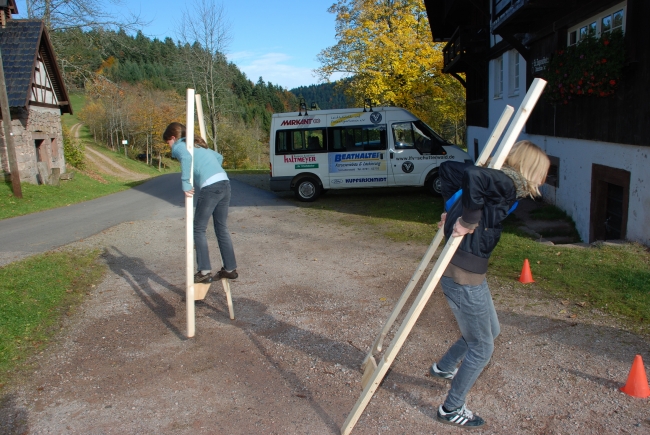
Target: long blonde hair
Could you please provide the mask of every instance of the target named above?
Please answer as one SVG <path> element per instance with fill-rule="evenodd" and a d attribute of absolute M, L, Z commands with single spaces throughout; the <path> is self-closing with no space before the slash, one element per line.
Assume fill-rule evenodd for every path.
<path fill-rule="evenodd" d="M 534 196 L 540 196 L 539 187 L 545 181 L 550 165 L 550 160 L 542 149 L 533 143 L 527 140 L 523 140 L 514 144 L 504 163 L 509 166 L 522 175 L 527 180 L 527 191 Z"/>

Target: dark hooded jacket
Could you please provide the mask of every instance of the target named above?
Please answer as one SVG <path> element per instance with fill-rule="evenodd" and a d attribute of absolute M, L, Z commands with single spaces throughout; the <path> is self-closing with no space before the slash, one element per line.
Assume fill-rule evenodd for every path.
<path fill-rule="evenodd" d="M 490 256 L 500 239 L 502 230 L 501 222 L 505 219 L 516 200 L 516 190 L 515 185 L 511 178 L 499 170 L 477 167 L 470 163 L 464 163 L 448 161 L 441 164 L 439 171 L 442 188 L 442 193 L 445 203 L 457 192 L 462 188 L 462 196 L 448 209 L 444 230 L 446 238 L 450 238 L 453 231 L 453 225 L 460 216 L 466 224 L 477 225 L 472 234 L 466 234 L 457 250 L 450 263 L 472 273 L 483 274 L 487 272 L 488 261 Z"/>

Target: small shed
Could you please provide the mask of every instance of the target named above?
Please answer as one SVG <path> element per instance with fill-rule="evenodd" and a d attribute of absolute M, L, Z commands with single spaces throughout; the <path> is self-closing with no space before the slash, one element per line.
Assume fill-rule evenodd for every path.
<path fill-rule="evenodd" d="M 9 11 L 16 13 L 15 4 L 13 10 L 3 7 L 0 31 L 0 49 L 4 68 L 7 91 L 11 115 L 11 121 L 19 173 L 21 181 L 42 184 L 49 183 L 51 173 L 65 173 L 61 115 L 65 113 L 73 114 L 62 76 L 58 67 L 53 48 L 44 24 L 41 20 L 10 19 Z M 4 137 L 4 129 L 0 129 L 0 159 L 2 174 L 6 180 L 10 172 L 7 149 Z"/>

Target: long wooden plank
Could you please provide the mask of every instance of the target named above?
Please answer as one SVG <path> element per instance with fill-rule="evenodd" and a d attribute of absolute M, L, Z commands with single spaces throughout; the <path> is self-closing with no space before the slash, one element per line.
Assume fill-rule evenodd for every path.
<path fill-rule="evenodd" d="M 207 136 L 204 117 L 203 113 L 201 96 L 197 93 L 195 96 L 196 103 L 197 117 L 199 125 L 200 134 L 203 140 L 207 142 Z"/>
<path fill-rule="evenodd" d="M 193 217 L 194 211 L 193 204 L 193 198 L 185 196 L 186 220 L 186 305 L 187 327 L 187 338 L 195 337 L 195 306 L 194 283 L 193 271 L 194 265 Z M 186 132 L 186 143 L 187 149 L 192 157 L 192 163 L 190 169 L 190 183 L 193 184 L 193 175 L 194 123 L 194 89 L 187 89 Z"/>
<path fill-rule="evenodd" d="M 440 244 L 444 236 L 444 231 L 438 231 L 435 236 L 413 275 L 379 334 L 373 344 L 369 352 L 363 361 L 361 367 L 364 371 L 364 377 L 368 378 L 365 371 L 369 369 L 373 370 L 377 367 L 375 362 L 370 368 L 366 365 L 372 360 L 374 362 L 374 354 L 382 350 L 383 342 L 385 338 L 422 275 L 424 271 L 428 266 Z M 476 165 L 483 165 L 491 154 L 498 140 L 501 136 L 514 112 L 514 107 L 507 105 L 497 123 L 489 139 L 476 162 Z"/>
<path fill-rule="evenodd" d="M 417 297 L 386 352 L 343 425 L 341 431 L 343 435 L 349 434 L 377 389 L 416 322 L 434 290 L 446 268 L 461 242 L 463 237 L 450 238 L 435 264 L 421 292 Z M 514 120 L 501 142 L 489 167 L 499 169 L 502 165 L 524 126 L 527 119 L 539 98 L 546 83 L 543 79 L 535 79 L 515 116 Z"/>

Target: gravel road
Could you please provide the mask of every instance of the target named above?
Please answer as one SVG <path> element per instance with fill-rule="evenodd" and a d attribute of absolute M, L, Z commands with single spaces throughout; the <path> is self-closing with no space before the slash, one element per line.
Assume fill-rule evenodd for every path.
<path fill-rule="evenodd" d="M 287 195 L 282 200 L 265 191 L 242 187 L 240 179 L 255 184 L 254 177 L 237 176 L 238 197 L 233 201 L 229 221 L 238 261 L 239 280 L 231 282 L 236 320 L 230 320 L 223 291 L 214 283 L 205 301 L 197 304 L 196 338 L 185 339 L 184 268 L 184 221 L 182 215 L 123 223 L 63 248 L 102 247 L 109 273 L 74 316 L 67 318 L 57 341 L 36 359 L 36 370 L 12 387 L 5 387 L 0 414 L 0 434 L 336 434 L 361 393 L 359 365 L 426 250 L 426 246 L 385 241 L 370 226 L 341 226 L 339 213 L 303 208 Z M 518 293 L 507 283 L 491 285 L 502 328 L 492 360 L 469 395 L 468 407 L 486 419 L 488 426 L 476 434 L 646 434 L 650 432 L 649 401 L 630 397 L 617 390 L 625 381 L 636 353 L 650 363 L 649 339 L 627 332 L 605 317 L 567 319 L 561 303 L 531 292 Z M 458 434 L 459 430 L 435 422 L 435 410 L 447 393 L 448 383 L 426 376 L 429 367 L 460 334 L 442 293 L 437 289 L 387 376 L 354 429 L 353 434 Z M 216 239 L 211 235 L 211 252 L 217 252 Z"/>

